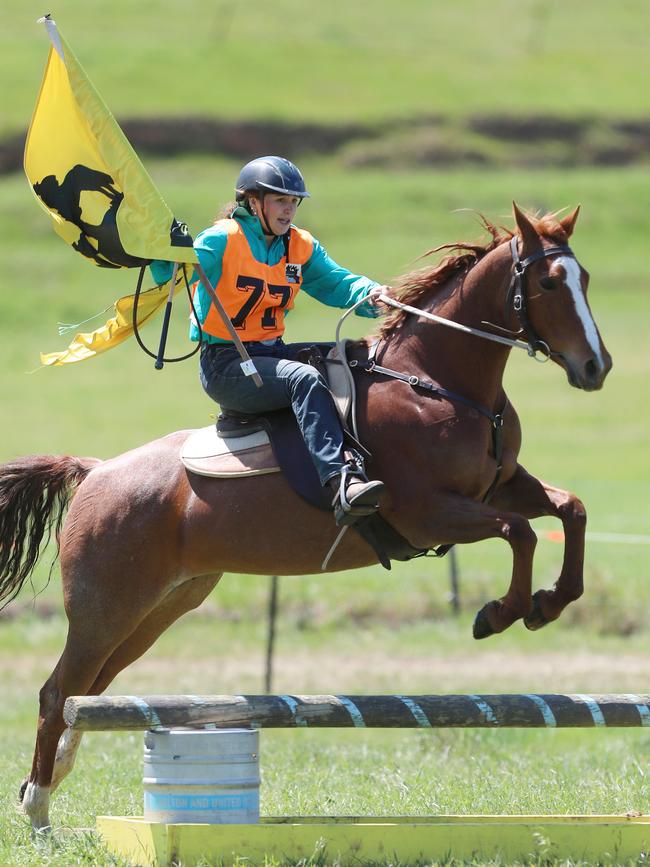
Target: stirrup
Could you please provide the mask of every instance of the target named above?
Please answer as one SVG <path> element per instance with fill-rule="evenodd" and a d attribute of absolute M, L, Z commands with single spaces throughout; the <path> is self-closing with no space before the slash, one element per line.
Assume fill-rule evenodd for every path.
<path fill-rule="evenodd" d="M 384 491 L 385 485 L 380 480 L 369 481 L 361 467 L 355 461 L 345 465 L 342 469 L 339 487 L 334 498 L 333 503 L 335 521 L 338 526 L 348 526 L 354 524 L 360 518 L 375 513 L 379 507 L 379 499 Z M 347 494 L 347 487 L 354 479 L 365 483 L 365 489 L 350 500 Z"/>
<path fill-rule="evenodd" d="M 216 425 L 217 435 L 222 438 L 233 438 L 246 436 L 266 429 L 266 423 L 264 418 L 255 415 L 239 413 L 233 411 L 225 410 L 220 413 L 217 419 Z"/>

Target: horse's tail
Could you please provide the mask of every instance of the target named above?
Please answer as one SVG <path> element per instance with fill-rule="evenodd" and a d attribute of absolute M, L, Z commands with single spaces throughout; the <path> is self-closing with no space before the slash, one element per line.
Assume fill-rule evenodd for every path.
<path fill-rule="evenodd" d="M 53 528 L 57 541 L 67 505 L 72 492 L 84 479 L 93 467 L 102 462 L 98 459 L 63 456 L 36 455 L 19 459 L 0 465 L 0 601 L 6 605 L 17 595 L 36 564 L 43 539 L 49 541 Z"/>

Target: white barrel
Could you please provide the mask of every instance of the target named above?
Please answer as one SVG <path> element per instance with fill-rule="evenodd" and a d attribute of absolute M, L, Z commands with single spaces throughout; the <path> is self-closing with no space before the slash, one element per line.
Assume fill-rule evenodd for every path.
<path fill-rule="evenodd" d="M 161 729 L 146 732 L 144 740 L 144 818 L 152 822 L 167 823 L 246 824 L 259 822 L 259 734 L 257 730 L 241 729 Z"/>

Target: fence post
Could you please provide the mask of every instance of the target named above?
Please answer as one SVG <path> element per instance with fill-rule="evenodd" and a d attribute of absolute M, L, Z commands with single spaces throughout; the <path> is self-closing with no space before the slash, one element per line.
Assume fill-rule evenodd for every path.
<path fill-rule="evenodd" d="M 266 654 L 265 681 L 265 692 L 271 692 L 272 685 L 273 659 L 275 640 L 278 594 L 278 576 L 271 576 L 271 586 L 269 598 L 267 643 Z"/>
<path fill-rule="evenodd" d="M 455 546 L 449 550 L 450 578 L 450 588 L 449 599 L 453 615 L 458 616 L 460 612 L 460 606 L 459 572 L 456 548 Z"/>

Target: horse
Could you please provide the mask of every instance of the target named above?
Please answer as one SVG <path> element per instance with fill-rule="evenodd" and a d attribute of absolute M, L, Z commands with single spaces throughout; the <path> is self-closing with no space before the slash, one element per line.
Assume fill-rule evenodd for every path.
<path fill-rule="evenodd" d="M 369 338 L 352 343 L 349 363 L 357 384 L 358 435 L 372 455 L 369 476 L 382 479 L 387 489 L 380 505 L 381 516 L 416 549 L 502 538 L 511 548 L 513 563 L 510 584 L 504 595 L 487 603 L 476 616 L 473 635 L 479 639 L 503 631 L 520 619 L 533 631 L 558 618 L 565 607 L 582 595 L 586 510 L 576 495 L 539 481 L 517 462 L 521 436 L 519 419 L 502 386 L 503 374 L 512 346 L 525 345 L 531 355 L 541 352 L 565 370 L 570 385 L 588 391 L 600 390 L 612 364 L 586 300 L 588 276 L 568 246 L 580 208 L 565 217 L 527 215 L 514 204 L 515 227 L 511 231 L 483 219 L 490 236 L 486 244 L 447 244 L 443 261 L 400 278 L 392 293 L 396 308 L 383 317 L 371 351 Z M 181 430 L 108 460 L 42 455 L 20 458 L 0 466 L 0 600 L 14 598 L 34 567 L 42 540 L 54 529 L 57 538 L 65 609 L 70 626 L 62 656 L 41 690 L 37 736 L 32 770 L 20 789 L 23 806 L 35 829 L 49 828 L 49 797 L 72 767 L 81 735 L 65 728 L 62 712 L 67 696 L 101 694 L 124 668 L 138 659 L 174 621 L 206 599 L 224 572 L 297 575 L 317 572 L 335 529 L 332 515 L 306 504 L 279 473 L 232 480 L 206 478 L 187 471 L 179 460 L 179 449 L 190 432 Z M 532 593 L 532 569 L 536 538 L 529 519 L 551 515 L 562 522 L 566 545 L 560 574 L 553 588 Z M 377 563 L 377 555 L 359 535 L 348 532 L 331 558 L 327 571 L 352 569 Z"/>

